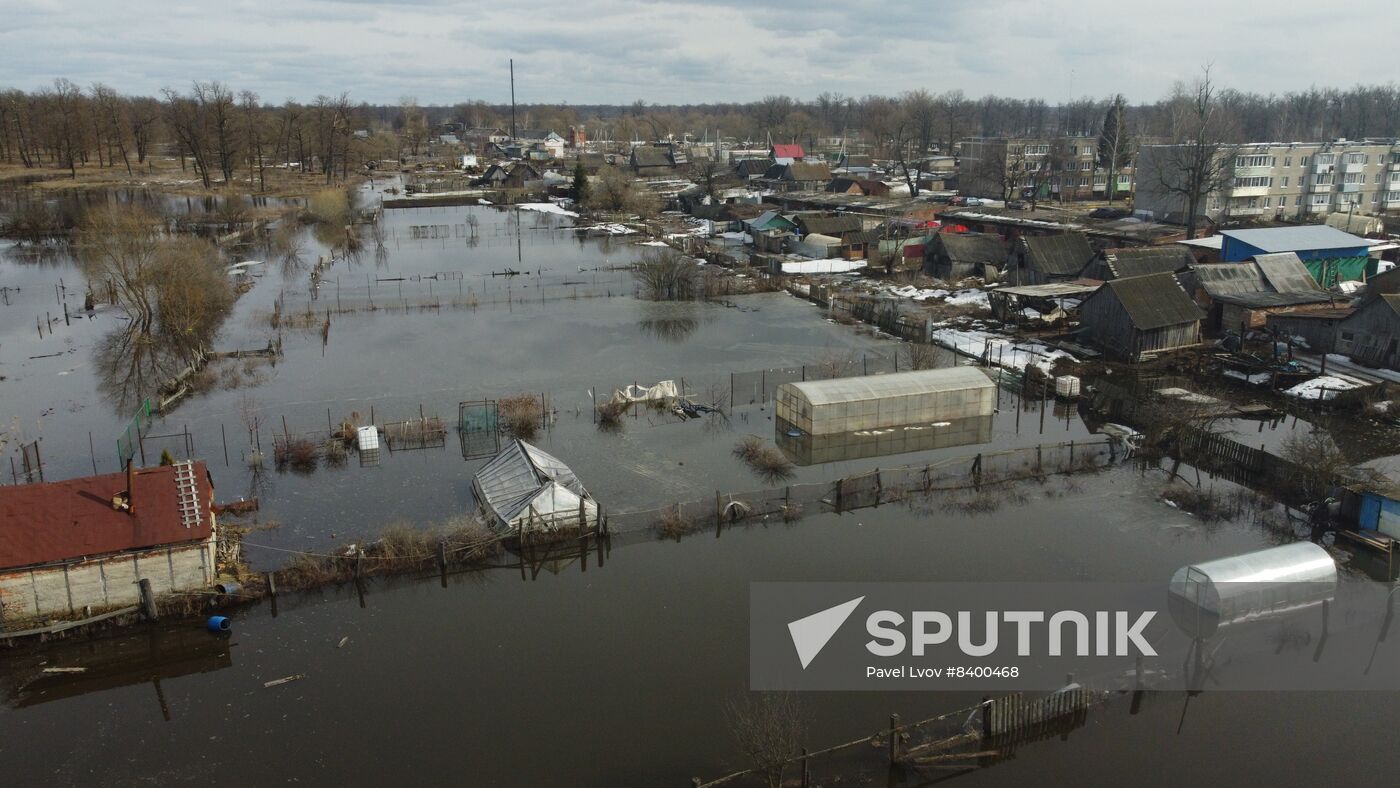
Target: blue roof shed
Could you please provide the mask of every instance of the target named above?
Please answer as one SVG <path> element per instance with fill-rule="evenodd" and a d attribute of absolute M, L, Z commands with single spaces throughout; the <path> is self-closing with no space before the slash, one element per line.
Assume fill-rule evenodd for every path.
<path fill-rule="evenodd" d="M 1339 280 L 1359 280 L 1374 273 L 1375 264 L 1369 257 L 1369 242 L 1365 239 L 1325 225 L 1301 226 L 1222 231 L 1221 262 L 1241 262 L 1262 254 L 1289 252 L 1296 253 L 1320 284 L 1327 288 Z"/>

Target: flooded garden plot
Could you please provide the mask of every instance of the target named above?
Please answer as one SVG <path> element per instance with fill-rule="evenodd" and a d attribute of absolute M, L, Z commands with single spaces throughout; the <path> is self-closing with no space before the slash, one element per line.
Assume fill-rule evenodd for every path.
<path fill-rule="evenodd" d="M 254 783 L 276 780 L 438 780 L 442 774 L 469 767 L 474 784 L 681 785 L 749 766 L 731 734 L 725 706 L 747 689 L 748 580 L 861 580 L 875 567 L 888 579 L 1122 580 L 1162 576 L 1189 562 L 1266 547 L 1270 538 L 1242 522 L 1205 529 L 1193 518 L 1155 502 L 1134 470 L 1125 469 L 1086 479 L 1074 496 L 1030 490 L 1035 502 L 975 515 L 894 506 L 730 530 L 718 539 L 706 534 L 676 542 L 619 539 L 602 566 L 560 560 L 524 580 L 514 568 L 452 575 L 443 589 L 435 577 L 372 582 L 361 600 L 351 587 L 281 600 L 275 619 L 268 603 L 240 613 L 231 638 L 184 643 L 173 627 L 137 634 L 145 661 L 125 672 L 44 676 L 42 666 L 100 666 L 110 642 L 61 644 L 7 661 L 0 670 L 1 720 L 7 731 L 0 753 L 17 782 L 84 780 L 95 769 L 115 783 L 146 778 L 160 762 L 159 779 Z M 1322 754 L 1342 745 L 1302 735 L 1315 721 L 1348 719 L 1355 705 L 1344 697 L 1152 695 L 1135 717 L 1125 703 L 1091 711 L 1078 731 L 1018 748 L 1017 756 L 963 777 L 981 782 L 1045 778 L 1141 781 L 1160 770 L 1160 756 L 1122 756 L 1143 749 L 1205 759 L 1227 747 L 1232 768 L 1272 773 L 1280 744 L 1319 757 L 1295 759 L 1289 776 L 1310 781 L 1349 767 Z M 881 730 L 892 712 L 917 720 L 978 702 L 966 693 L 815 693 L 801 697 L 802 744 L 813 750 Z M 882 749 L 870 748 L 812 765 L 815 780 L 886 779 Z M 104 751 L 66 746 L 75 719 L 103 731 Z M 1241 719 L 1246 708 L 1280 721 L 1267 738 Z M 1383 645 L 1380 658 L 1394 660 L 1394 643 Z"/>

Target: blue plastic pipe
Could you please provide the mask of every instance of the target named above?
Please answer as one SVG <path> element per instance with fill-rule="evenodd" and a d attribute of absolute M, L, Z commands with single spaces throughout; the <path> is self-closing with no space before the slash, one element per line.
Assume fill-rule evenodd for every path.
<path fill-rule="evenodd" d="M 219 633 L 222 632 L 227 632 L 231 630 L 231 623 L 227 617 L 223 616 L 211 616 L 206 623 L 207 629 L 211 632 Z"/>

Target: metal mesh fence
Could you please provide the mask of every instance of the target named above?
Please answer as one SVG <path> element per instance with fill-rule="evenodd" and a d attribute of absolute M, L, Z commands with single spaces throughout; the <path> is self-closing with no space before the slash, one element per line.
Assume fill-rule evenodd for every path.
<path fill-rule="evenodd" d="M 810 514 L 842 512 L 900 502 L 921 504 L 926 497 L 941 493 L 971 494 L 942 501 L 943 505 L 964 512 L 991 511 L 997 504 L 998 486 L 1008 482 L 1043 479 L 1051 475 L 1093 472 L 1116 460 L 1124 451 L 1112 441 L 1103 438 L 1086 442 L 1071 441 L 940 460 L 933 463 L 875 469 L 830 481 L 794 484 L 753 491 L 717 491 L 714 498 L 680 502 L 654 508 L 609 513 L 609 529 L 620 532 L 654 529 L 662 535 L 680 536 L 690 532 L 755 519 L 778 519 L 793 521 Z"/>
<path fill-rule="evenodd" d="M 731 373 L 731 402 L 737 405 L 761 403 L 770 400 L 778 386 L 787 383 L 899 372 L 902 368 L 897 350 L 883 351 L 872 350 L 859 352 L 835 352 L 815 363 L 790 367 L 777 367 Z"/>

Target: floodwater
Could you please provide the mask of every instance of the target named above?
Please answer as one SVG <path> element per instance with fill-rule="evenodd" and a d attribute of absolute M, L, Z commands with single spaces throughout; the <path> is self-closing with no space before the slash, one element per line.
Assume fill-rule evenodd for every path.
<path fill-rule="evenodd" d="M 562 561 L 522 575 L 516 567 L 456 574 L 443 589 L 436 578 L 399 579 L 284 598 L 237 611 L 231 638 L 208 635 L 192 622 L 171 622 L 110 637 L 19 650 L 0 659 L 0 769 L 14 785 L 90 783 L 455 782 L 489 785 L 684 785 L 746 766 L 725 725 L 725 706 L 747 689 L 748 582 L 777 580 L 1165 580 L 1180 565 L 1266 547 L 1271 539 L 1247 523 L 1204 524 L 1156 500 L 1161 477 L 1123 466 L 1097 476 L 1027 485 L 1028 502 L 979 515 L 894 506 L 745 526 L 664 543 L 637 531 L 619 536 L 604 562 Z M 209 462 L 221 501 L 252 494 L 264 503 L 256 522 L 281 526 L 249 535 L 247 555 L 256 567 L 276 567 L 290 550 L 325 550 L 378 531 L 394 519 L 425 524 L 471 510 L 470 477 L 483 458 L 466 459 L 454 431 L 458 402 L 543 392 L 556 415 L 535 441 L 572 465 L 605 508 L 622 513 L 767 486 L 729 456 L 745 433 L 774 439 L 771 408 L 752 392 L 753 371 L 821 362 L 835 355 L 888 362 L 898 342 L 824 321 L 818 307 L 777 292 L 708 303 L 656 303 L 637 299 L 623 265 L 646 251 L 623 240 L 578 239 L 559 218 L 475 207 L 391 210 L 356 258 L 334 262 L 313 289 L 310 270 L 329 250 L 307 230 L 300 260 L 269 259 L 215 342 L 218 350 L 263 347 L 274 333 L 266 318 L 279 296 L 289 316 L 312 310 L 312 329 L 283 329 L 284 357 L 188 400 L 152 426 L 144 452 L 184 455 L 188 428 L 195 455 Z M 1387 730 L 1395 715 L 1383 696 L 1206 694 L 1156 696 L 1136 715 L 1113 705 L 1061 740 L 1024 747 L 1014 759 L 961 777 L 974 782 L 1141 783 L 1226 778 L 1248 783 L 1372 782 L 1399 758 L 1363 736 L 1318 736 L 1315 731 Z M 0 414 L 15 440 L 41 440 L 48 479 L 117 469 L 116 439 L 134 408 L 104 382 L 99 346 L 121 322 L 109 311 L 63 323 L 62 304 L 81 307 L 80 273 L 59 254 L 35 263 L 0 257 L 0 287 L 20 288 L 0 304 Z M 255 441 L 270 453 L 273 432 L 311 433 L 355 412 L 382 422 L 417 417 L 421 410 L 450 426 L 443 447 L 382 453 L 377 466 L 322 467 L 310 474 L 250 471 L 245 459 Z M 983 443 L 799 466 L 793 484 L 1034 444 L 1087 439 L 1091 432 L 1074 408 L 1003 393 Z M 909 720 L 968 706 L 981 696 L 931 693 L 815 693 L 802 696 L 808 747 L 823 747 L 880 730 L 894 711 Z M 590 408 L 617 388 L 671 379 L 703 401 L 735 400 L 729 417 L 689 420 L 639 409 L 615 432 L 596 428 Z M 876 753 L 814 768 L 818 779 L 885 780 Z M 87 673 L 43 676 L 45 666 L 90 667 Z M 244 427 L 245 410 L 259 418 L 256 439 Z M 319 321 L 329 310 L 332 324 L 323 344 Z M 58 313 L 41 340 L 35 323 Z"/>
<path fill-rule="evenodd" d="M 748 582 L 759 580 L 1130 580 L 1167 576 L 1183 563 L 1261 548 L 1268 542 L 1247 524 L 1208 529 L 1151 499 L 1151 482 L 1124 468 L 1085 480 L 1079 495 L 1056 494 L 1054 479 L 1029 504 L 979 516 L 920 515 L 900 506 L 808 518 L 796 524 L 741 528 L 680 541 L 631 540 L 614 546 L 603 566 L 566 562 L 526 580 L 513 568 L 454 576 L 444 589 L 436 577 L 369 586 L 363 604 L 351 588 L 283 600 L 275 618 L 266 604 L 239 612 L 227 642 L 188 623 L 126 634 L 118 641 L 54 646 L 10 658 L 0 669 L 6 707 L 0 708 L 0 763 L 14 784 L 177 782 L 252 784 L 287 782 L 411 783 L 456 781 L 484 785 L 685 785 L 693 775 L 711 778 L 746 765 L 725 725 L 725 704 L 746 691 Z M 1357 718 L 1384 728 L 1400 715 L 1371 695 L 1210 694 L 1193 697 L 1179 731 L 1184 695 L 1153 696 L 1138 717 L 1117 705 L 1092 713 L 1084 730 L 1019 750 L 1017 758 L 963 778 L 981 782 L 1145 783 L 1226 775 L 1243 783 L 1368 782 L 1398 756 L 1347 737 L 1315 736 L 1316 730 L 1354 730 Z M 979 699 L 966 693 L 809 693 L 800 697 L 807 723 L 804 743 L 814 749 L 879 731 L 893 711 L 910 720 L 965 707 Z M 127 673 L 37 679 L 40 665 L 101 666 L 117 648 L 138 653 Z M 877 752 L 815 767 L 821 779 L 881 771 Z M 305 678 L 266 689 L 263 683 L 295 674 Z M 1378 659 L 1400 657 L 1394 643 Z"/>

